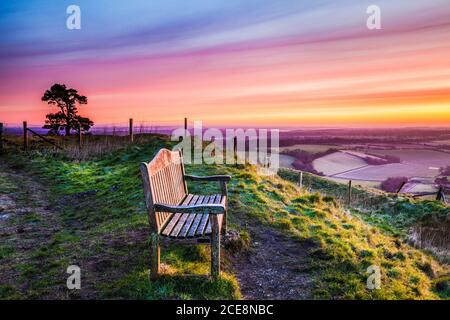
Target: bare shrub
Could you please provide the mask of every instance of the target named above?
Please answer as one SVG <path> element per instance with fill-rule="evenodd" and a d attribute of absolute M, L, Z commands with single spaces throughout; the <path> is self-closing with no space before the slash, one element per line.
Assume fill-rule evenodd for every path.
<path fill-rule="evenodd" d="M 432 251 L 444 259 L 450 257 L 450 236 L 449 232 L 450 228 L 450 220 L 446 218 L 446 221 L 437 221 L 434 223 L 426 225 L 420 225 L 413 228 L 411 233 L 409 237 L 409 241 L 415 246 L 422 249 L 428 249 Z"/>
<path fill-rule="evenodd" d="M 295 160 L 292 165 L 295 169 L 312 173 L 314 174 L 323 176 L 324 174 L 321 172 L 319 172 L 314 168 L 312 163 L 314 160 L 322 157 L 340 151 L 336 149 L 331 148 L 324 152 L 312 153 L 302 150 L 295 150 L 287 152 L 286 154 L 295 158 Z"/>
<path fill-rule="evenodd" d="M 390 192 L 397 192 L 401 185 L 404 183 L 408 182 L 408 178 L 406 177 L 389 177 L 381 183 L 380 187 L 383 191 Z"/>
<path fill-rule="evenodd" d="M 399 163 L 401 162 L 400 158 L 394 156 L 388 155 L 377 155 L 373 157 L 364 157 L 362 158 L 367 164 L 372 165 L 383 165 L 393 163 Z"/>
<path fill-rule="evenodd" d="M 450 166 L 445 167 L 441 168 L 441 175 L 446 176 L 450 176 Z"/>

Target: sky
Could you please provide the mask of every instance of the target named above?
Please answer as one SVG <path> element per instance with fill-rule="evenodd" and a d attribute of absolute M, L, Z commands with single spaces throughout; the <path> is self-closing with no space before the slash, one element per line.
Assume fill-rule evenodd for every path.
<path fill-rule="evenodd" d="M 125 123 L 131 116 L 137 122 L 182 123 L 184 116 L 211 126 L 274 126 L 282 127 L 329 126 L 361 127 L 396 126 L 450 126 L 450 0 L 273 0 L 269 1 L 253 0 L 96 0 L 2 1 L 0 7 L 0 123 L 17 124 L 25 120 L 34 124 L 44 123 L 46 113 L 57 111 L 39 99 L 53 83 L 63 83 L 88 97 L 88 104 L 79 108 L 81 115 L 91 117 L 96 124 Z M 73 3 L 81 8 L 81 30 L 68 30 L 66 8 Z M 368 30 L 366 23 L 369 15 L 365 12 L 370 4 L 381 8 L 381 30 Z"/>

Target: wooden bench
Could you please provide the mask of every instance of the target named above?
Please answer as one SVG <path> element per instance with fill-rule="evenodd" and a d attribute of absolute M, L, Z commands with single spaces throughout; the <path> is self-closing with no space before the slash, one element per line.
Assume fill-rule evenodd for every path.
<path fill-rule="evenodd" d="M 166 149 L 161 149 L 150 163 L 141 163 L 141 169 L 146 205 L 148 209 L 151 234 L 151 278 L 155 280 L 160 270 L 160 241 L 167 240 L 188 244 L 211 244 L 211 275 L 216 279 L 220 273 L 220 234 L 226 232 L 227 218 L 227 183 L 232 177 L 221 175 L 202 177 L 186 175 L 183 164 L 181 151 L 170 151 Z M 197 195 L 188 193 L 186 180 L 199 181 L 220 181 L 221 189 L 221 194 Z"/>

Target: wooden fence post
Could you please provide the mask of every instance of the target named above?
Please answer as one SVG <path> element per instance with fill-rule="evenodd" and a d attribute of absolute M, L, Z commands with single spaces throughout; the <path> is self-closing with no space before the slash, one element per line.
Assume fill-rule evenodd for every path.
<path fill-rule="evenodd" d="M 133 142 L 134 141 L 133 128 L 133 120 L 131 117 L 129 120 L 129 130 L 130 142 Z"/>
<path fill-rule="evenodd" d="M 80 124 L 78 127 L 78 146 L 81 151 L 82 145 L 82 129 Z"/>
<path fill-rule="evenodd" d="M 300 188 L 303 188 L 303 173 L 301 170 L 299 173 L 299 184 Z"/>
<path fill-rule="evenodd" d="M 438 191 L 437 194 L 436 200 L 441 201 L 445 203 L 446 202 L 445 197 L 444 190 L 442 186 L 440 186 Z"/>
<path fill-rule="evenodd" d="M 237 137 L 233 137 L 233 147 L 234 157 L 235 165 L 237 165 Z"/>
<path fill-rule="evenodd" d="M 444 204 L 448 204 L 447 203 L 444 191 L 442 191 L 441 196 L 441 200 Z"/>
<path fill-rule="evenodd" d="M 352 195 L 352 180 L 349 180 L 348 189 L 348 203 L 349 207 L 351 205 Z"/>
<path fill-rule="evenodd" d="M 24 150 L 27 150 L 28 148 L 28 134 L 27 121 L 23 121 L 23 146 Z"/>
<path fill-rule="evenodd" d="M 404 180 L 398 189 L 396 193 L 399 194 L 397 193 L 401 193 L 400 192 L 406 183 Z"/>
<path fill-rule="evenodd" d="M 3 150 L 3 123 L 0 123 L 0 154 Z"/>

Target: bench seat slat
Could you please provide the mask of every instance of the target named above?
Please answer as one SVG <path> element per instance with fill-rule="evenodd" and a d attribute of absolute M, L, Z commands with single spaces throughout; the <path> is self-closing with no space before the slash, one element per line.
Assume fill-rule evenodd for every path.
<path fill-rule="evenodd" d="M 181 216 L 170 234 L 170 237 L 175 237 L 175 238 L 179 236 L 181 230 L 191 214 L 186 213 Z M 203 199 L 203 196 L 201 196 L 195 195 L 187 205 L 192 204 L 196 204 L 200 198 Z"/>
<path fill-rule="evenodd" d="M 191 238 L 209 236 L 211 233 L 211 226 L 209 214 L 199 212 L 197 213 L 176 213 L 171 215 L 161 234 L 168 237 L 175 238 Z M 180 204 L 181 205 L 219 204 L 223 197 L 219 194 L 205 196 L 188 194 Z M 219 221 L 219 226 L 222 222 L 223 214 L 218 215 Z"/>
<path fill-rule="evenodd" d="M 197 229 L 202 219 L 203 214 L 199 213 L 195 215 L 195 219 L 192 225 L 187 236 L 190 237 L 190 238 L 195 236 Z"/>
<path fill-rule="evenodd" d="M 188 232 L 190 228 L 193 223 L 194 220 L 197 215 L 198 214 L 189 214 L 189 216 L 179 234 L 178 237 L 184 238 L 187 237 Z"/>
<path fill-rule="evenodd" d="M 175 213 L 168 219 L 170 219 L 166 226 L 164 228 L 162 232 L 163 235 L 168 236 L 172 233 L 171 232 L 179 220 L 181 216 L 181 213 Z M 190 194 L 182 201 L 183 206 L 184 205 L 189 204 L 194 197 L 194 195 Z"/>
<path fill-rule="evenodd" d="M 181 216 L 181 213 L 176 213 L 172 215 L 169 222 L 166 226 L 162 232 L 162 235 L 169 236 L 171 232 L 175 226 Z"/>
<path fill-rule="evenodd" d="M 190 227 L 191 227 L 192 224 L 196 215 L 197 214 L 189 214 L 188 218 L 187 219 L 178 236 L 179 237 L 186 237 Z M 203 200 L 207 197 L 203 196 L 200 196 L 196 202 L 197 203 L 190 203 L 193 204 L 199 204 L 203 202 Z M 207 196 L 208 198 L 210 197 L 208 196 Z"/>
<path fill-rule="evenodd" d="M 182 215 L 175 226 L 170 234 L 170 237 L 177 237 L 183 226 L 189 216 L 189 214 L 187 213 L 183 214 Z"/>
<path fill-rule="evenodd" d="M 195 213 L 195 218 L 186 235 L 188 237 L 194 237 L 202 219 L 203 214 L 201 213 L 197 213 L 196 215 Z M 215 196 L 205 196 L 201 202 L 202 204 L 204 203 L 208 203 L 210 199 L 211 198 Z M 196 203 L 199 204 L 200 202 Z"/>
<path fill-rule="evenodd" d="M 209 219 L 209 214 L 203 214 L 202 217 L 200 224 L 196 232 L 196 235 L 199 236 L 203 236 L 206 228 L 207 223 Z"/>

